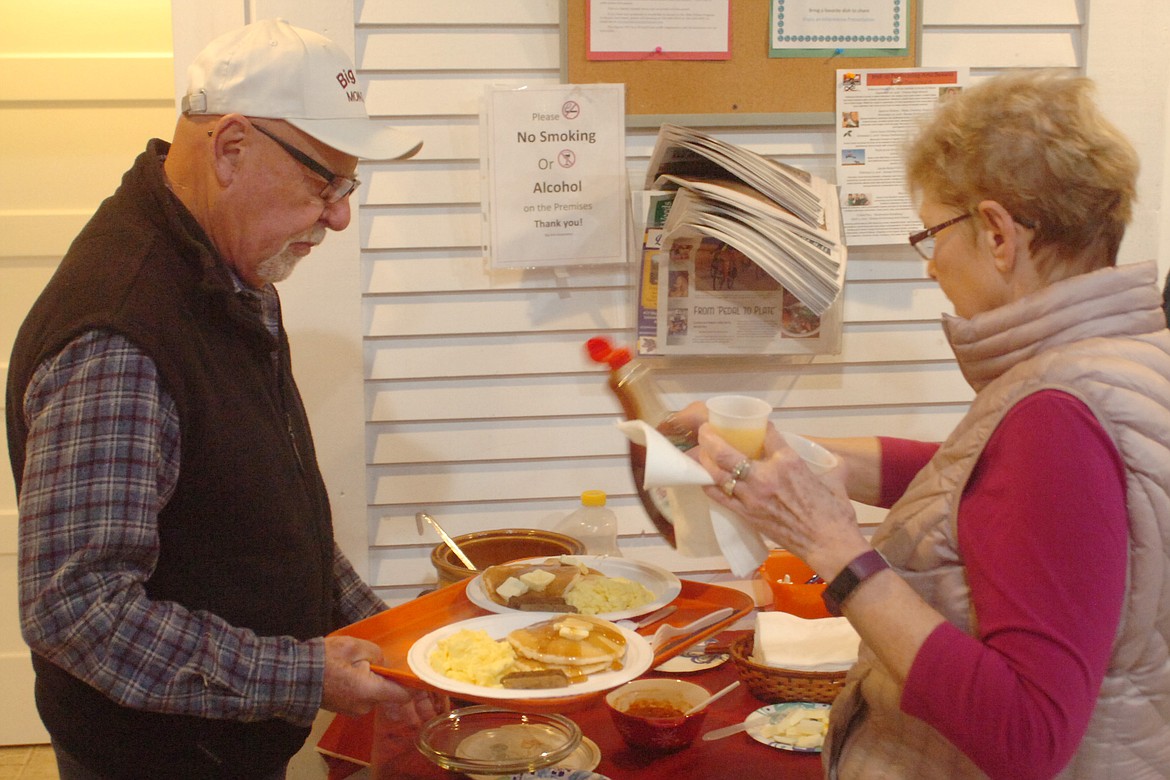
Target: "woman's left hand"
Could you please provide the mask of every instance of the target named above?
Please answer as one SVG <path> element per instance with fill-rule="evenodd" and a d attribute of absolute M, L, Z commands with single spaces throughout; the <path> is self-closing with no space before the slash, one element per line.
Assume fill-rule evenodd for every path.
<path fill-rule="evenodd" d="M 689 453 L 708 471 L 716 485 L 703 488 L 710 499 L 743 517 L 760 533 L 801 558 L 825 578 L 831 578 L 855 557 L 871 548 L 858 527 L 855 511 L 846 494 L 842 466 L 822 476 L 814 475 L 796 452 L 788 446 L 775 427 L 769 423 L 762 457 L 750 460 L 726 443 L 708 424 L 699 428 L 699 446 Z"/>

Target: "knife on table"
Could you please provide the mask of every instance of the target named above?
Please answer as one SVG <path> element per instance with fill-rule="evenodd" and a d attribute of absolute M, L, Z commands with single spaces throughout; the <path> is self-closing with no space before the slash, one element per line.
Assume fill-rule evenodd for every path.
<path fill-rule="evenodd" d="M 668 648 L 672 649 L 681 644 L 688 645 L 695 641 L 695 637 L 701 630 L 729 617 L 735 611 L 730 607 L 724 607 L 699 618 L 686 625 L 678 627 L 668 625 L 660 627 L 650 639 L 650 643 L 657 657 Z"/>
<path fill-rule="evenodd" d="M 662 620 L 677 611 L 677 606 L 671 605 L 667 605 L 653 612 L 634 623 L 633 630 L 639 630 Z"/>

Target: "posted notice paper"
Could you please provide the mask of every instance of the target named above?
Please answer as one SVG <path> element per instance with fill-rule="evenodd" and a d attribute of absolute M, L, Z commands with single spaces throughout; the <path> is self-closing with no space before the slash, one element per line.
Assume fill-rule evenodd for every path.
<path fill-rule="evenodd" d="M 905 143 L 917 132 L 920 120 L 968 83 L 968 69 L 905 69 L 837 70 L 836 126 L 837 178 L 847 245 L 851 246 L 905 244 L 909 235 L 923 228 L 906 186 L 904 162 Z"/>
<path fill-rule="evenodd" d="M 624 155 L 625 132 L 624 84 L 597 84 L 488 89 L 485 108 L 485 143 L 487 252 L 492 268 L 548 267 L 624 263 L 627 258 L 627 182 Z"/>

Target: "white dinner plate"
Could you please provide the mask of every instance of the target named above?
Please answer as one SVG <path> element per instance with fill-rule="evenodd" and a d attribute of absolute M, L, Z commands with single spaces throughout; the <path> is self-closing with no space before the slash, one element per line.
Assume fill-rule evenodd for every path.
<path fill-rule="evenodd" d="M 435 630 L 418 639 L 408 651 L 407 662 L 412 672 L 422 681 L 451 694 L 500 700 L 513 699 L 546 699 L 572 697 L 584 694 L 606 691 L 635 679 L 650 668 L 653 658 L 653 651 L 645 638 L 625 628 L 617 627 L 626 640 L 626 654 L 622 670 L 593 673 L 584 681 L 561 688 L 545 689 L 519 689 L 499 688 L 477 685 L 448 678 L 431 667 L 428 657 L 439 641 L 463 629 L 484 631 L 495 640 L 502 640 L 513 630 L 559 616 L 564 614 L 524 612 L 509 610 L 509 614 L 496 614 L 460 621 Z"/>
<path fill-rule="evenodd" d="M 763 727 L 768 724 L 776 724 L 789 712 L 794 709 L 819 710 L 829 710 L 829 704 L 806 702 L 782 702 L 763 707 L 750 714 L 745 721 L 748 734 L 755 740 L 771 747 L 794 752 L 809 753 L 821 753 L 821 747 L 809 748 L 796 746 L 791 743 L 773 739 L 769 739 L 763 735 Z"/>
<path fill-rule="evenodd" d="M 609 577 L 623 577 L 646 586 L 655 596 L 654 601 L 635 608 L 597 614 L 598 618 L 613 621 L 645 615 L 673 601 L 681 593 L 681 582 L 676 575 L 660 567 L 640 561 L 618 557 L 579 555 L 558 556 L 565 561 L 581 563 Z M 513 614 L 519 611 L 491 600 L 484 589 L 482 572 L 468 583 L 466 591 L 469 600 L 483 609 L 500 614 Z M 512 563 L 541 563 L 554 555 L 522 559 Z"/>
<path fill-rule="evenodd" d="M 655 671 L 673 674 L 685 674 L 714 668 L 728 661 L 730 657 L 728 653 L 708 653 L 706 649 L 709 642 L 705 641 L 688 648 L 684 651 L 655 667 Z"/>

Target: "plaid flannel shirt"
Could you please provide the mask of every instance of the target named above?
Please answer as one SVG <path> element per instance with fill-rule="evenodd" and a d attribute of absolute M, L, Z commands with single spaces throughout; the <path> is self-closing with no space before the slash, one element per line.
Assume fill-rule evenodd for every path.
<path fill-rule="evenodd" d="M 175 404 L 160 385 L 154 362 L 125 338 L 102 330 L 85 333 L 37 369 L 25 397 L 24 411 L 30 427 L 19 508 L 21 630 L 31 649 L 125 706 L 159 712 L 248 721 L 279 717 L 301 726 L 311 724 L 321 703 L 325 660 L 323 640 L 298 641 L 289 636 L 261 637 L 205 611 L 191 611 L 174 602 L 149 600 L 143 588 L 159 556 L 158 514 L 175 488 L 180 468 L 180 426 Z M 385 604 L 364 583 L 335 544 L 333 561 L 335 609 L 349 623 L 385 609 Z M 261 291 L 262 313 L 270 329 L 280 326 L 276 293 L 271 288 Z"/>

